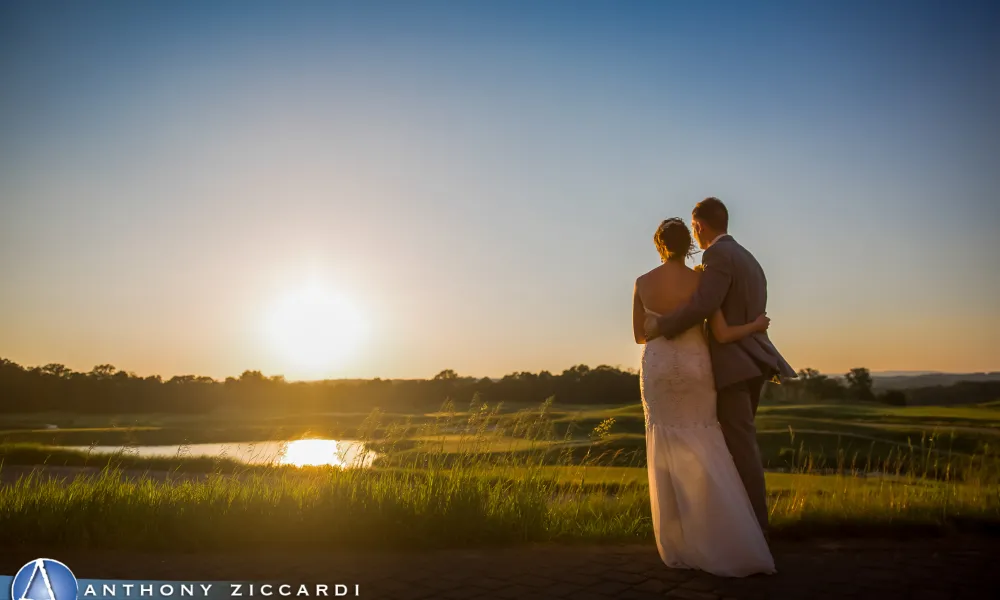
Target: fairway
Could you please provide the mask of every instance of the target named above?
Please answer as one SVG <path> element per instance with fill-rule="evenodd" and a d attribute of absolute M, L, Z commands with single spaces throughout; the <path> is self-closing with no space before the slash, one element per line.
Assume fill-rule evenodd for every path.
<path fill-rule="evenodd" d="M 10 465 L 40 460 L 47 447 L 56 464 L 78 464 L 79 458 L 68 461 L 60 446 L 88 447 L 93 446 L 130 447 L 216 443 L 248 444 L 265 440 L 378 438 L 380 444 L 391 443 L 396 450 L 407 451 L 432 445 L 444 453 L 464 452 L 472 434 L 466 424 L 485 409 L 495 416 L 493 425 L 512 429 L 513 435 L 481 435 L 475 452 L 495 453 L 544 451 L 554 455 L 564 451 L 578 458 L 604 456 L 610 466 L 644 466 L 644 419 L 641 404 L 595 407 L 551 404 L 538 416 L 537 406 L 451 407 L 433 413 L 321 413 L 294 415 L 218 412 L 195 417 L 178 415 L 75 415 L 55 413 L 36 415 L 5 415 L 0 418 L 0 453 Z M 1000 405 L 945 407 L 891 407 L 868 404 L 830 404 L 761 406 L 756 422 L 764 463 L 769 469 L 796 470 L 808 457 L 814 469 L 875 469 L 903 453 L 924 455 L 925 460 L 950 463 L 993 454 L 1000 445 Z M 517 422 L 531 419 L 531 431 L 517 431 Z"/>

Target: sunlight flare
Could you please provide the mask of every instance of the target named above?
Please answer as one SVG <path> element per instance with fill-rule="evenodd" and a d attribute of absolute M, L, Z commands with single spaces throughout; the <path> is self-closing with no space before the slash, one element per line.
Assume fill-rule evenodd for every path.
<path fill-rule="evenodd" d="M 287 294 L 279 299 L 272 308 L 267 324 L 269 341 L 286 362 L 290 372 L 295 375 L 312 378 L 326 377 L 356 354 L 362 342 L 366 328 L 362 313 L 349 298 L 320 284 L 313 283 Z"/>
<path fill-rule="evenodd" d="M 349 467 L 370 466 L 374 456 L 365 452 L 361 444 L 342 443 L 338 440 L 320 439 L 305 439 L 288 442 L 278 464 L 298 466 L 319 466 L 328 465 L 340 467 Z"/>

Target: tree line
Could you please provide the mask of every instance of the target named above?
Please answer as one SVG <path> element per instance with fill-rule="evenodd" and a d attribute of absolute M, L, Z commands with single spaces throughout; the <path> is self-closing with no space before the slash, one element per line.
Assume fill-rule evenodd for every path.
<path fill-rule="evenodd" d="M 376 407 L 389 411 L 436 410 L 447 399 L 466 404 L 476 393 L 484 403 L 538 404 L 552 396 L 562 403 L 587 404 L 625 404 L 639 400 L 639 382 L 637 373 L 604 365 L 593 368 L 583 365 L 573 366 L 559 374 L 519 372 L 498 379 L 463 377 L 451 370 L 442 371 L 430 380 L 335 380 L 308 382 L 288 382 L 281 376 L 266 376 L 259 371 L 246 371 L 238 377 L 228 377 L 223 382 L 205 376 L 184 375 L 165 379 L 156 375 L 143 377 L 108 365 L 98 365 L 88 372 L 76 372 L 58 363 L 28 368 L 0 358 L 0 412 L 13 413 L 57 411 L 84 413 L 200 413 L 222 408 L 274 410 L 285 412 L 366 412 Z"/>
<path fill-rule="evenodd" d="M 310 382 L 288 382 L 281 376 L 267 376 L 256 370 L 220 381 L 204 376 L 185 375 L 164 379 L 157 375 L 142 377 L 107 364 L 95 366 L 90 372 L 78 372 L 57 363 L 28 368 L 0 357 L 0 412 L 15 413 L 58 411 L 79 413 L 201 413 L 219 409 L 278 411 L 286 413 L 326 411 L 333 412 L 366 412 L 376 407 L 390 411 L 435 411 L 447 398 L 460 405 L 476 395 L 486 403 L 535 405 L 553 396 L 559 404 L 603 405 L 636 403 L 640 400 L 639 377 L 636 372 L 603 365 L 593 368 L 580 364 L 555 375 L 547 371 L 511 373 L 499 379 L 464 377 L 449 369 L 428 380 L 334 380 Z M 840 377 L 827 376 L 813 369 L 801 369 L 798 378 L 765 386 L 763 403 L 804 403 L 820 401 L 852 401 L 879 402 L 891 405 L 982 402 L 1000 399 L 1000 382 L 962 382 L 953 385 L 876 393 L 869 369 L 857 368 Z"/>

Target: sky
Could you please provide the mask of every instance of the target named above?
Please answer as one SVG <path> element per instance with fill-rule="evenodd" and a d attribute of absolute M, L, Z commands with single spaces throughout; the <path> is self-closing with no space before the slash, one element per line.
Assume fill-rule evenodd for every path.
<path fill-rule="evenodd" d="M 250 368 L 294 378 L 428 377 L 446 368 L 471 377 L 566 368 L 579 363 L 638 368 L 639 350 L 631 338 L 631 297 L 634 278 L 659 264 L 651 236 L 662 218 L 688 215 L 698 199 L 717 195 L 730 207 L 730 231 L 762 264 L 768 276 L 771 338 L 794 368 L 971 371 L 1000 370 L 1000 281 L 996 230 L 1000 222 L 1000 9 L 988 2 L 296 2 L 0 2 L 0 356 L 29 366 L 58 362 L 80 371 L 105 362 L 138 374 L 230 376 Z"/>

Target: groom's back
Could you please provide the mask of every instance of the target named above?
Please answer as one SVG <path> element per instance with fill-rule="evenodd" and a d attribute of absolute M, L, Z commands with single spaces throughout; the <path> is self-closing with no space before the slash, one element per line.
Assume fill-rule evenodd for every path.
<path fill-rule="evenodd" d="M 766 311 L 767 301 L 767 282 L 763 269 L 754 256 L 731 237 L 727 236 L 711 246 L 707 252 L 712 252 L 712 262 L 730 273 L 731 277 L 729 289 L 720 307 L 729 325 L 740 325 L 748 323 Z M 721 389 L 735 383 L 764 375 L 769 376 L 774 373 L 789 374 L 790 369 L 771 342 L 766 332 L 759 332 L 730 344 L 720 344 L 713 339 L 711 345 L 717 387 Z"/>
<path fill-rule="evenodd" d="M 731 269 L 732 280 L 730 289 L 722 305 L 722 311 L 730 325 L 747 324 L 766 311 L 767 297 L 767 281 L 763 269 L 752 253 L 737 242 L 731 236 L 717 242 L 716 252 L 724 254 Z"/>

